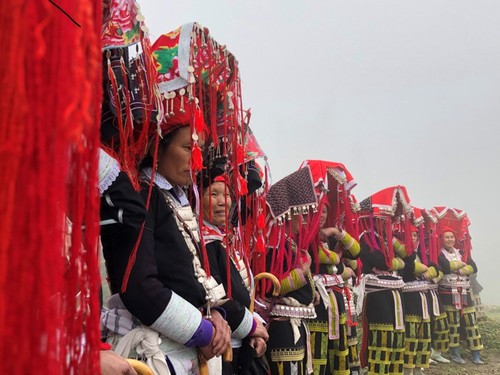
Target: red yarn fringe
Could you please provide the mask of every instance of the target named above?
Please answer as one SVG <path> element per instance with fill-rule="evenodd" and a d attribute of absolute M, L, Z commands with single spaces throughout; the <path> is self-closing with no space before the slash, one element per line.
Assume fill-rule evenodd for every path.
<path fill-rule="evenodd" d="M 8 373 L 39 374 L 99 373 L 99 279 L 97 249 L 99 210 L 97 183 L 100 108 L 102 75 L 100 41 L 102 2 L 58 0 L 57 4 L 79 23 L 81 28 L 48 1 L 30 2 L 6 0 L 0 2 L 0 42 L 4 49 L 0 81 L 4 94 L 0 106 L 0 172 L 2 176 L 0 187 L 0 204 L 3 210 L 0 220 L 0 351 L 7 357 L 2 370 Z M 67 219 L 72 222 L 72 233 L 65 236 Z"/>

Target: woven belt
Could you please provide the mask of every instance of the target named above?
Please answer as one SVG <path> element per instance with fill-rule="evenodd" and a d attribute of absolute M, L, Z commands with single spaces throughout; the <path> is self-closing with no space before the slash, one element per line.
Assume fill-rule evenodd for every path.
<path fill-rule="evenodd" d="M 444 280 L 443 278 L 439 284 L 440 287 L 448 289 L 460 288 L 469 289 L 470 287 L 470 281 L 468 280 Z"/>
<path fill-rule="evenodd" d="M 402 288 L 403 293 L 404 292 L 416 292 L 425 291 L 429 290 L 429 283 L 425 281 L 412 281 L 414 282 L 405 283 L 405 284 Z"/>
<path fill-rule="evenodd" d="M 320 283 L 324 286 L 327 287 L 336 286 L 343 287 L 344 283 L 344 281 L 341 275 L 340 275 L 319 274 L 314 276 L 314 279 L 315 283 Z"/>
<path fill-rule="evenodd" d="M 270 315 L 274 317 L 285 317 L 292 318 L 309 319 L 313 319 L 317 317 L 314 307 L 304 306 L 297 307 L 285 305 L 275 305 Z"/>
<path fill-rule="evenodd" d="M 400 277 L 391 279 L 383 279 L 376 276 L 372 274 L 365 275 L 365 280 L 366 292 L 376 291 L 369 288 L 382 289 L 380 288 L 387 289 L 401 289 L 405 284 L 403 280 Z"/>

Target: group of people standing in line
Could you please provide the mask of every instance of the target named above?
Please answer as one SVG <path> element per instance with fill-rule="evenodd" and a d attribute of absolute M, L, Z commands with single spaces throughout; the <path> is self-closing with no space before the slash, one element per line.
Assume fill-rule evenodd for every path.
<path fill-rule="evenodd" d="M 470 291 L 470 276 L 478 271 L 472 257 L 468 218 L 464 211 L 437 206 L 426 210 L 413 206 L 404 185 L 386 188 L 359 202 L 352 193 L 356 182 L 345 165 L 334 161 L 306 160 L 292 173 L 272 184 L 266 157 L 250 128 L 251 112 L 243 109 L 242 88 L 238 62 L 226 46 L 215 41 L 207 28 L 191 22 L 161 36 L 152 45 L 137 0 L 104 0 L 100 2 L 63 2 L 62 7 L 51 4 L 3 4 L 8 49 L 7 73 L 3 75 L 7 91 L 2 142 L 3 203 L 0 314 L 3 319 L 0 346 L 11 359 L 4 364 L 15 373 L 89 373 L 116 374 L 199 375 L 422 374 L 432 361 L 462 363 L 461 342 L 464 337 L 474 363 L 480 365 L 482 344 Z M 105 260 L 105 278 L 111 296 L 98 300 L 97 243 Z M 59 13 L 75 14 L 84 27 L 78 28 Z"/>
<path fill-rule="evenodd" d="M 267 169 L 260 166 L 257 159 L 264 156 L 248 126 L 251 114 L 241 108 L 241 85 L 236 58 L 223 46 L 214 41 L 206 28 L 191 23 L 161 37 L 138 57 L 128 60 L 122 47 L 111 49 L 104 55 L 109 65 L 105 78 L 107 98 L 103 105 L 102 138 L 99 168 L 101 203 L 101 240 L 111 297 L 103 304 L 102 323 L 104 338 L 120 356 L 140 359 L 157 374 L 362 374 L 421 374 L 431 361 L 448 362 L 442 354 L 450 350 L 451 360 L 461 364 L 460 339 L 464 333 L 475 364 L 481 364 L 482 345 L 470 292 L 469 276 L 478 270 L 471 258 L 467 216 L 463 211 L 438 207 L 425 211 L 412 206 L 404 186 L 389 187 L 358 203 L 351 193 L 355 181 L 343 163 L 306 159 L 298 170 L 270 186 Z M 123 132 L 132 123 L 133 132 Z"/>
<path fill-rule="evenodd" d="M 137 210 L 136 215 L 145 215 L 145 223 L 126 290 L 121 290 L 129 259 L 142 228 L 125 222 L 102 226 L 101 237 L 112 294 L 103 315 L 108 341 L 124 355 L 143 359 L 159 373 L 200 373 L 200 355 L 207 360 L 210 373 L 238 374 L 255 373 L 289 374 L 359 374 L 362 367 L 367 366 L 369 374 L 422 374 L 432 360 L 445 363 L 450 361 L 441 355 L 449 350 L 454 363 L 465 363 L 460 354 L 460 334 L 464 332 L 474 363 L 481 364 L 480 352 L 482 346 L 470 293 L 469 275 L 478 272 L 475 263 L 455 246 L 457 234 L 454 228 L 439 226 L 439 251 L 433 256 L 430 243 L 436 237 L 422 219 L 419 227 L 414 225 L 423 211 L 410 206 L 409 214 L 405 214 L 407 193 L 402 186 L 387 188 L 357 205 L 350 197 L 337 194 L 338 201 L 330 201 L 332 191 L 320 193 L 316 204 L 311 197 L 323 184 L 314 185 L 312 172 L 320 168 L 342 172 L 343 165 L 320 161 L 308 161 L 307 165 L 270 188 L 268 194 L 271 213 L 286 207 L 285 213 L 270 219 L 265 271 L 272 272 L 279 282 L 279 296 L 272 296 L 269 287 L 260 287 L 261 293 L 256 298 L 253 283 L 252 260 L 231 248 L 233 230 L 229 223 L 233 190 L 227 176 L 203 177 L 197 182 L 205 187 L 200 198 L 202 221 L 196 218 L 185 189 L 190 186 L 190 126 L 181 126 L 165 136 L 166 142 L 159 146 L 157 167 L 146 166 L 141 172 L 144 204 L 153 179 L 149 210 Z M 328 217 L 337 210 L 345 218 L 358 219 L 351 227 L 361 229 L 361 233 L 349 233 L 340 219 Z M 103 194 L 102 207 L 120 207 L 113 199 L 114 182 Z M 205 272 L 200 243 L 203 237 L 211 275 Z M 233 352 L 232 361 L 226 362 L 220 360 L 229 349 Z M 428 224 L 439 214 L 432 210 L 426 212 Z M 341 184 L 327 176 L 337 192 L 342 192 Z M 363 327 L 363 344 L 359 347 L 357 331 Z M 391 199 L 372 204 L 380 193 Z M 342 206 L 357 209 L 357 214 L 342 212 Z M 288 195 L 295 186 L 304 189 L 293 196 Z M 258 313 L 249 311 L 251 304 L 256 304 Z M 387 211 L 377 210 L 386 203 Z"/>

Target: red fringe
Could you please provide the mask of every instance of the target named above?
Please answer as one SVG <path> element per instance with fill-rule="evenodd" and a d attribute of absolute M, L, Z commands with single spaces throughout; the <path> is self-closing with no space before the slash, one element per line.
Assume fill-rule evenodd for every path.
<path fill-rule="evenodd" d="M 4 49 L 4 63 L 0 81 L 5 95 L 0 104 L 0 171 L 2 178 L 0 201 L 3 212 L 0 218 L 0 350 L 11 358 L 2 365 L 5 372 L 47 374 L 78 373 L 99 373 L 99 319 L 100 311 L 98 298 L 99 278 L 97 252 L 99 204 L 97 189 L 100 102 L 102 73 L 100 43 L 101 3 L 60 0 L 57 4 L 81 24 L 81 29 L 50 2 L 22 2 L 7 0 L 0 2 L 0 41 Z M 65 247 L 65 223 L 67 217 L 73 222 L 70 245 Z M 85 233 L 80 229 L 85 224 Z"/>

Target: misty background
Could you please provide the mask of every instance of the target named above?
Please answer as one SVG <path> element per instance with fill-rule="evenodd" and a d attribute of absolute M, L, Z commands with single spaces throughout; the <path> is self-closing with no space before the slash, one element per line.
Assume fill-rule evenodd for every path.
<path fill-rule="evenodd" d="M 244 107 L 252 109 L 251 127 L 268 158 L 274 182 L 296 170 L 304 159 L 323 159 L 344 163 L 359 184 L 352 191 L 359 201 L 386 187 L 400 184 L 406 186 L 413 205 L 422 208 L 437 206 L 455 207 L 467 211 L 471 224 L 473 256 L 479 268 L 478 281 L 485 287 L 481 294 L 483 303 L 500 305 L 499 280 L 500 269 L 498 239 L 500 219 L 497 201 L 500 183 L 500 1 L 434 0 L 297 1 L 291 0 L 139 0 L 153 42 L 161 35 L 193 20 L 208 28 L 218 42 L 226 45 L 239 61 Z"/>

